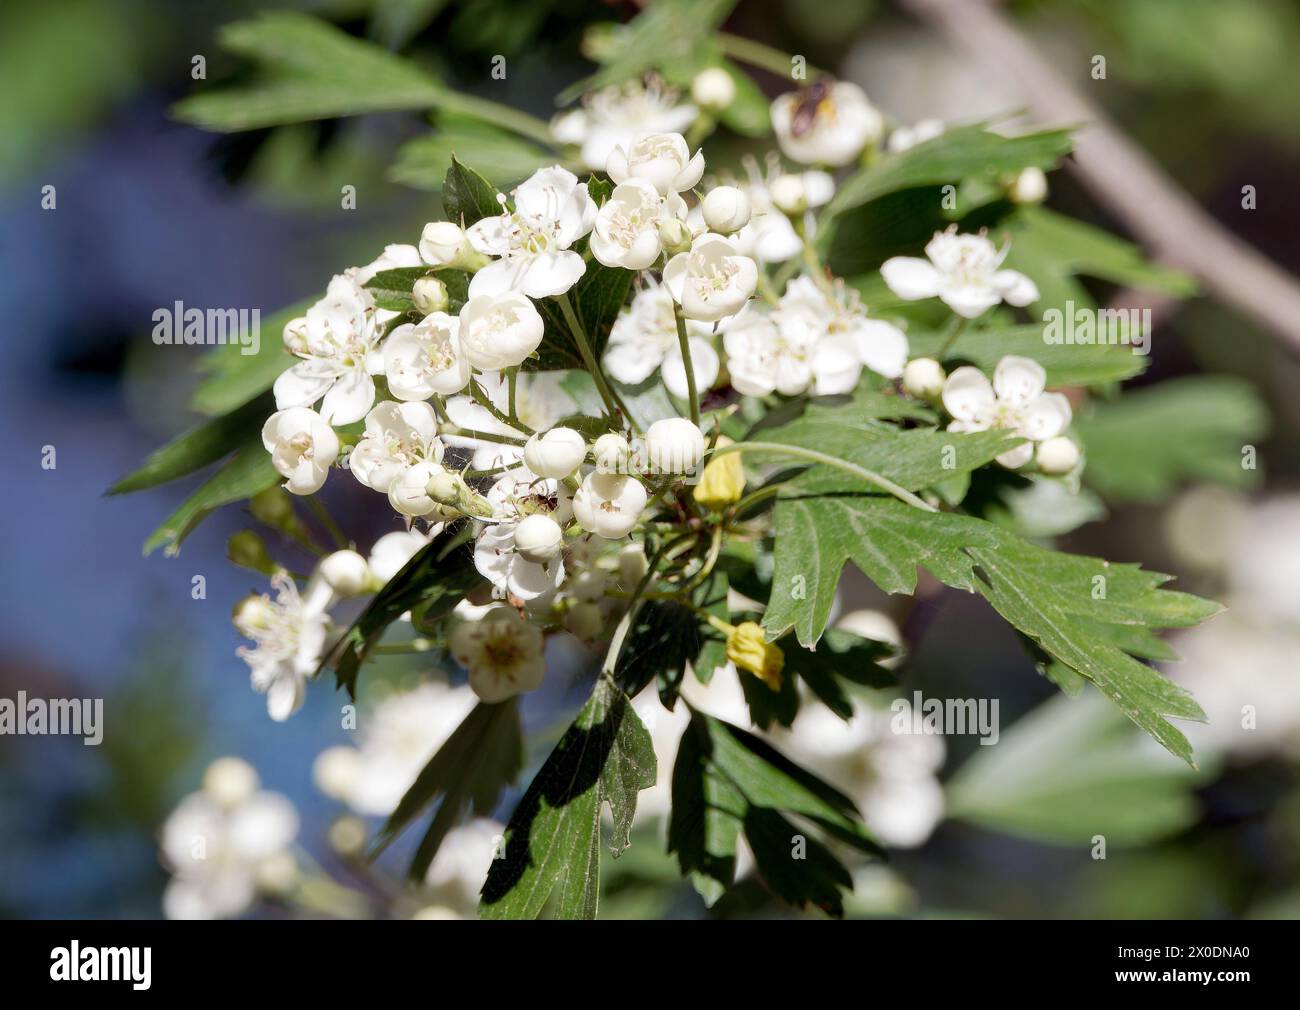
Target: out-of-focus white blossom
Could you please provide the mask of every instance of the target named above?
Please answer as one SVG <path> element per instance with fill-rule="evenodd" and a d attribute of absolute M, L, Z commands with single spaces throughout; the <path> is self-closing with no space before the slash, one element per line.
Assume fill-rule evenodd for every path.
<path fill-rule="evenodd" d="M 1000 268 L 1010 246 L 998 250 L 985 235 L 958 234 L 954 224 L 947 231 L 936 233 L 924 249 L 928 258 L 896 257 L 886 260 L 881 269 L 882 276 L 893 293 L 906 301 L 938 297 L 956 313 L 967 318 L 974 318 L 1003 301 L 1015 306 L 1028 306 L 1039 299 L 1039 292 L 1031 279 L 1017 271 Z"/>
<path fill-rule="evenodd" d="M 622 85 L 610 86 L 585 96 L 581 108 L 562 113 L 551 121 L 552 135 L 562 143 L 580 146 L 582 162 L 592 171 L 604 171 L 610 155 L 616 147 L 629 148 L 641 135 L 661 133 L 678 133 L 687 129 L 698 116 L 698 109 L 693 105 L 677 103 L 678 93 L 674 90 L 664 88 L 657 80 L 646 83 L 635 81 Z"/>
<path fill-rule="evenodd" d="M 948 427 L 951 431 L 964 432 L 1004 429 L 1029 440 L 998 456 L 997 461 L 1003 466 L 1014 469 L 1025 465 L 1033 456 L 1035 442 L 1042 442 L 1057 436 L 1069 426 L 1072 414 L 1068 399 L 1062 394 L 1045 392 L 1046 374 L 1041 365 L 1029 358 L 1007 355 L 998 362 L 992 383 L 977 367 L 965 366 L 957 369 L 947 379 L 942 397 L 944 406 L 954 419 Z"/>
<path fill-rule="evenodd" d="M 869 145 L 877 142 L 883 133 L 883 118 L 858 85 L 842 81 L 829 84 L 816 83 L 800 91 L 779 96 L 771 105 L 772 124 L 782 151 L 787 157 L 804 164 L 820 164 L 837 167 L 849 164 Z"/>
<path fill-rule="evenodd" d="M 478 620 L 461 620 L 452 630 L 448 639 L 449 650 L 455 659 L 468 673 L 471 688 L 482 701 L 495 703 L 539 687 L 545 675 L 542 629 L 522 618 L 512 606 L 500 605 L 490 609 Z"/>

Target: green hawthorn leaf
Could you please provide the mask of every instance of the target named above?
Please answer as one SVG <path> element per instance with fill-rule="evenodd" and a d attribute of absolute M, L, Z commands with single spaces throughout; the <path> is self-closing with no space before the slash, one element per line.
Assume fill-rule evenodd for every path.
<path fill-rule="evenodd" d="M 1098 833 L 1117 845 L 1146 844 L 1184 828 L 1197 817 L 1197 804 L 1191 790 L 1208 775 L 1166 760 L 1095 693 L 1076 700 L 1066 697 L 1052 698 L 1003 732 L 996 746 L 978 747 L 947 785 L 946 815 L 1006 833 L 1058 844 L 1087 846 Z"/>
<path fill-rule="evenodd" d="M 569 293 L 574 312 L 585 332 L 597 361 L 601 358 L 612 326 L 627 299 L 633 272 L 603 265 L 594 260 L 586 264 L 585 272 Z M 554 299 L 542 299 L 536 303 L 546 325 L 542 346 L 538 350 L 540 360 L 537 366 L 541 370 L 569 369 L 583 371 L 587 370 L 576 341 L 560 307 Z"/>
<path fill-rule="evenodd" d="M 1159 588 L 1169 577 L 1125 565 L 1063 553 L 1031 545 L 1009 531 L 974 517 L 923 511 L 880 496 L 804 493 L 794 486 L 779 498 L 775 511 L 775 558 L 771 597 L 762 623 L 773 640 L 793 627 L 802 643 L 812 646 L 822 634 L 843 565 L 850 560 L 887 593 L 914 592 L 919 565 L 950 587 L 980 592 L 1004 618 L 1051 657 L 1091 681 L 1131 719 L 1179 757 L 1192 764 L 1190 745 L 1165 717 L 1204 720 L 1204 713 L 1187 692 L 1133 657 L 1152 653 L 1150 629 L 1191 626 L 1214 614 L 1219 606 L 1196 597 Z"/>
<path fill-rule="evenodd" d="M 469 813 L 487 817 L 494 811 L 506 786 L 514 782 L 523 764 L 523 746 L 517 698 L 496 704 L 479 703 L 424 767 L 384 825 L 376 841 L 374 856 L 382 851 L 437 799 L 442 799 L 414 855 L 408 876 L 422 881 L 447 832 Z"/>
<path fill-rule="evenodd" d="M 237 448 L 255 433 L 259 433 L 264 422 L 274 409 L 268 399 L 259 398 L 225 415 L 202 424 L 179 436 L 153 452 L 141 467 L 121 479 L 108 490 L 107 495 L 123 494 L 155 487 L 186 475 L 220 459 Z"/>
<path fill-rule="evenodd" d="M 394 181 L 422 189 L 440 191 L 444 186 L 448 168 L 453 157 L 481 167 L 487 181 L 503 189 L 526 178 L 539 168 L 556 163 L 555 153 L 515 134 L 474 118 L 442 115 L 431 132 L 406 142 L 398 151 L 390 176 Z"/>
<path fill-rule="evenodd" d="M 434 277 L 442 281 L 447 290 L 449 305 L 444 311 L 453 315 L 457 314 L 467 299 L 469 275 L 464 271 L 447 268 L 434 268 L 421 266 L 393 268 L 379 272 L 364 285 L 370 292 L 378 308 L 398 312 L 414 312 L 417 316 L 422 315 L 416 308 L 411 293 L 416 282 L 425 277 Z"/>
<path fill-rule="evenodd" d="M 784 676 L 791 682 L 797 677 L 805 682 L 818 699 L 846 720 L 852 717 L 853 707 L 841 684 L 841 680 L 873 688 L 889 687 L 897 684 L 897 676 L 878 662 L 897 653 L 891 645 L 867 639 L 849 632 L 832 628 L 825 631 L 815 650 L 804 649 L 791 635 L 780 642 L 785 657 Z"/>
<path fill-rule="evenodd" d="M 264 12 L 256 18 L 223 26 L 218 35 L 220 47 L 253 61 L 262 72 L 252 84 L 203 92 L 184 98 L 173 107 L 173 113 L 183 121 L 211 130 L 236 131 L 379 111 L 434 107 L 459 98 L 412 63 L 374 43 L 352 37 L 333 25 L 300 12 Z"/>
<path fill-rule="evenodd" d="M 1048 387 L 1099 385 L 1132 377 L 1144 371 L 1149 361 L 1148 357 L 1134 352 L 1133 346 L 1121 344 L 1086 344 L 1048 343 L 1044 338 L 1044 323 L 1011 326 L 995 324 L 984 327 L 963 330 L 941 357 L 949 370 L 962 362 L 974 364 L 990 376 L 1003 356 L 1012 355 L 1028 357 L 1038 362 L 1046 370 Z M 913 329 L 909 333 L 912 356 L 936 356 L 948 338 L 944 332 Z"/>
<path fill-rule="evenodd" d="M 193 409 L 208 415 L 225 415 L 272 388 L 276 378 L 296 361 L 285 352 L 282 337 L 283 329 L 288 322 L 304 313 L 316 299 L 312 297 L 269 315 L 259 328 L 260 338 L 257 353 L 247 355 L 239 345 L 216 346 L 201 359 L 199 368 L 208 375 L 196 388 L 191 400 Z"/>
<path fill-rule="evenodd" d="M 713 717 L 692 710 L 690 724 L 683 735 L 673 776 L 673 800 L 669 831 L 669 851 L 676 853 L 683 873 L 689 874 L 707 902 L 715 901 L 733 880 L 736 836 L 743 829 L 757 857 L 760 847 L 765 851 L 759 862 L 760 872 L 782 899 L 797 905 L 812 902 L 836 915 L 842 912 L 839 888 L 852 889 L 851 878 L 820 844 L 786 822 L 782 814 L 793 814 L 812 822 L 838 841 L 873 855 L 881 851 L 865 829 L 850 798 L 792 762 L 756 736 Z M 798 861 L 791 870 L 791 845 L 802 836 L 810 867 Z M 827 892 L 825 868 L 838 883 Z"/>
<path fill-rule="evenodd" d="M 485 582 L 456 540 L 448 542 L 435 539 L 420 550 L 406 564 L 369 602 L 351 626 L 321 662 L 317 676 L 327 668 L 335 669 L 336 686 L 346 687 L 351 697 L 356 697 L 356 678 L 369 650 L 377 643 L 389 625 L 409 609 L 416 621 L 429 622 L 449 613 L 468 592 Z"/>
<path fill-rule="evenodd" d="M 497 199 L 497 189 L 480 174 L 464 165 L 453 155 L 442 187 L 442 201 L 447 220 L 467 228 L 481 219 L 500 215 L 502 208 Z"/>
<path fill-rule="evenodd" d="M 1233 487 L 1250 487 L 1259 480 L 1260 470 L 1243 467 L 1242 448 L 1261 439 L 1268 427 L 1268 412 L 1251 384 L 1230 376 L 1196 376 L 1171 380 L 1152 387 L 1126 392 L 1121 400 L 1097 403 L 1076 422 L 1086 453 L 1085 481 L 1111 502 L 1154 502 L 1166 499 L 1182 482 L 1209 481 Z"/>
<path fill-rule="evenodd" d="M 1002 429 L 965 434 L 933 429 L 902 430 L 861 417 L 851 408 L 840 410 L 812 411 L 782 427 L 760 431 L 757 441 L 810 449 L 868 469 L 913 492 L 980 467 L 1024 440 Z M 860 491 L 871 489 L 862 479 L 827 465 L 816 465 L 792 482 L 805 492 Z M 784 456 L 777 450 L 758 449 L 745 451 L 747 459 L 780 458 L 795 463 L 804 461 L 798 456 Z"/>
<path fill-rule="evenodd" d="M 537 918 L 553 895 L 553 914 L 558 918 L 595 918 L 598 905 L 601 808 L 608 803 L 613 819 L 612 853 L 616 856 L 628 847 L 638 791 L 654 786 L 657 772 L 652 740 L 625 695 L 608 676 L 600 676 L 589 700 L 543 765 L 513 813 L 506 830 L 503 857 L 494 860 L 481 894 L 480 916 L 491 919 Z"/>
<path fill-rule="evenodd" d="M 176 555 L 182 541 L 211 511 L 223 505 L 249 498 L 279 483 L 282 479 L 272 466 L 271 457 L 262 445 L 259 425 L 258 430 L 243 442 L 233 457 L 198 488 L 151 534 L 144 546 L 144 554 L 148 555 L 161 546 L 165 546 L 167 555 Z"/>
<path fill-rule="evenodd" d="M 976 178 L 994 179 L 1014 174 L 1027 167 L 1051 168 L 1073 148 L 1069 130 L 1055 129 L 1009 137 L 991 132 L 981 124 L 948 129 L 940 136 L 899 153 L 883 155 L 878 161 L 860 170 L 845 181 L 823 213 L 823 221 L 828 222 L 851 209 L 888 194 L 919 187 L 961 182 Z"/>

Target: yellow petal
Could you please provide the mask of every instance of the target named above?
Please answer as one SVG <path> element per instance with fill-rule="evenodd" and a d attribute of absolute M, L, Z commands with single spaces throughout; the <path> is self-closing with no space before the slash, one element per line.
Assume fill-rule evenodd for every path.
<path fill-rule="evenodd" d="M 745 479 L 742 460 L 739 453 L 731 453 L 711 460 L 706 464 L 694 492 L 695 500 L 705 507 L 715 511 L 719 511 L 729 505 L 739 501 L 745 488 Z"/>
<path fill-rule="evenodd" d="M 782 685 L 782 672 L 784 664 L 784 655 L 777 645 L 767 642 L 762 628 L 756 622 L 742 622 L 727 636 L 726 655 L 737 667 L 752 673 L 774 691 L 779 691 Z"/>

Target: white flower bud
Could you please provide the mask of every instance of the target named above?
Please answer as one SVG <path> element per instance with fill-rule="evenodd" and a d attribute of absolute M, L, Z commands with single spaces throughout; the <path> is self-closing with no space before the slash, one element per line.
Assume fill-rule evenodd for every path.
<path fill-rule="evenodd" d="M 735 186 L 718 186 L 709 192 L 703 201 L 702 210 L 705 221 L 710 230 L 719 233 L 730 234 L 741 229 L 749 222 L 751 214 L 750 199 L 744 191 Z"/>
<path fill-rule="evenodd" d="M 427 263 L 434 266 L 443 266 L 453 264 L 467 244 L 466 236 L 463 231 L 457 224 L 445 221 L 425 224 L 419 244 L 419 251 L 422 259 Z"/>
<path fill-rule="evenodd" d="M 1078 464 L 1080 457 L 1078 446 L 1067 436 L 1056 436 L 1042 442 L 1038 447 L 1036 458 L 1041 471 L 1050 475 L 1062 475 L 1070 473 Z"/>
<path fill-rule="evenodd" d="M 1042 202 L 1046 198 L 1048 191 L 1048 183 L 1046 175 L 1041 168 L 1030 166 L 1021 171 L 1008 189 L 1008 195 L 1011 201 L 1018 204 L 1033 204 Z"/>
<path fill-rule="evenodd" d="M 579 599 L 564 614 L 563 622 L 566 629 L 578 639 L 589 642 L 599 637 L 605 627 L 605 617 L 597 603 Z"/>
<path fill-rule="evenodd" d="M 601 473 L 618 474 L 628 473 L 631 450 L 626 438 L 614 433 L 608 433 L 599 437 L 594 444 L 593 451 L 597 471 Z"/>
<path fill-rule="evenodd" d="M 411 466 L 390 485 L 389 494 L 390 503 L 395 510 L 404 515 L 414 517 L 425 516 L 434 511 L 439 503 L 429 495 L 427 487 L 434 476 L 445 472 L 439 464 L 425 461 Z"/>
<path fill-rule="evenodd" d="M 450 302 L 446 285 L 439 279 L 435 277 L 421 277 L 415 281 L 412 290 L 412 300 L 417 310 L 426 316 L 433 313 L 444 311 L 449 307 Z"/>
<path fill-rule="evenodd" d="M 679 417 L 659 420 L 652 424 L 645 434 L 645 448 L 649 469 L 655 473 L 689 474 L 696 470 L 705 452 L 705 439 L 701 430 L 688 419 Z"/>
<path fill-rule="evenodd" d="M 213 762 L 205 772 L 202 783 L 203 791 L 220 806 L 230 808 L 241 805 L 253 796 L 260 784 L 256 771 L 244 760 L 234 757 L 222 757 Z"/>
<path fill-rule="evenodd" d="M 359 855 L 364 849 L 367 836 L 366 824 L 358 817 L 351 815 L 345 815 L 336 819 L 330 826 L 327 832 L 327 843 L 332 851 L 344 857 L 353 857 Z"/>
<path fill-rule="evenodd" d="M 485 371 L 497 371 L 519 365 L 537 349 L 543 339 L 544 323 L 532 301 L 520 292 L 510 292 L 499 296 L 483 295 L 473 298 L 463 307 L 459 316 L 459 337 L 462 351 L 472 366 Z"/>
<path fill-rule="evenodd" d="M 712 67 L 702 71 L 696 75 L 691 84 L 691 96 L 694 103 L 701 108 L 713 112 L 719 112 L 729 107 L 735 99 L 736 85 L 730 74 L 719 67 Z"/>
<path fill-rule="evenodd" d="M 930 358 L 917 358 L 907 363 L 903 370 L 902 381 L 904 391 L 913 397 L 926 400 L 937 400 L 942 394 L 947 375 L 939 362 Z"/>
<path fill-rule="evenodd" d="M 456 505 L 460 498 L 462 480 L 455 474 L 443 471 L 434 474 L 426 483 L 425 490 L 429 497 L 439 504 L 450 506 Z"/>
<path fill-rule="evenodd" d="M 291 852 L 280 850 L 257 864 L 255 871 L 255 879 L 258 890 L 271 896 L 283 896 L 291 892 L 298 879 L 298 866 Z"/>
<path fill-rule="evenodd" d="M 558 523 L 549 516 L 540 513 L 527 516 L 516 525 L 514 533 L 514 543 L 516 552 L 527 561 L 544 565 L 553 560 L 559 553 L 562 542 L 562 531 Z"/>
<path fill-rule="evenodd" d="M 620 581 L 626 591 L 632 591 L 648 571 L 648 563 L 642 543 L 631 543 L 621 550 L 617 559 Z"/>
<path fill-rule="evenodd" d="M 666 253 L 670 256 L 690 250 L 693 238 L 690 230 L 686 224 L 677 218 L 669 218 L 660 225 L 658 233 L 660 243 Z"/>
<path fill-rule="evenodd" d="M 632 476 L 609 473 L 593 473 L 586 476 L 574 496 L 572 504 L 574 515 L 582 528 L 606 539 L 621 539 L 634 528 L 647 501 L 647 492 L 639 480 Z"/>
<path fill-rule="evenodd" d="M 355 747 L 338 745 L 327 748 L 318 755 L 312 766 L 312 779 L 316 787 L 322 794 L 336 800 L 346 801 L 359 781 L 362 774 L 360 753 Z"/>
<path fill-rule="evenodd" d="M 774 205 L 780 210 L 788 215 L 801 214 L 808 208 L 806 188 L 802 176 L 793 174 L 786 174 L 778 177 L 770 183 L 769 194 Z"/>
<path fill-rule="evenodd" d="M 561 479 L 570 475 L 582 462 L 586 455 L 587 447 L 585 440 L 577 431 L 566 427 L 555 427 L 544 433 L 533 434 L 524 447 L 524 459 L 528 469 L 538 476 L 546 478 Z"/>
<path fill-rule="evenodd" d="M 369 571 L 366 559 L 354 550 L 342 550 L 332 553 L 320 562 L 320 575 L 329 587 L 341 596 L 347 597 L 356 595 L 365 590 L 369 580 Z"/>

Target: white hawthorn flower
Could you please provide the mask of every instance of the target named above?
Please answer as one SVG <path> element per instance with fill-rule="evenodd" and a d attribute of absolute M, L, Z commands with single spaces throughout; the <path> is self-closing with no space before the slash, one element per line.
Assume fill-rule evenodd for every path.
<path fill-rule="evenodd" d="M 818 329 L 809 327 L 789 313 L 786 326 L 778 326 L 774 313 L 751 304 L 726 326 L 723 339 L 732 386 L 744 395 L 763 396 L 775 392 L 789 396 L 811 391 L 817 394 L 840 392 L 853 387 L 860 375 L 862 362 L 852 341 L 841 337 L 827 337 Z"/>
<path fill-rule="evenodd" d="M 659 229 L 668 219 L 683 220 L 686 215 L 686 204 L 675 192 L 662 197 L 651 183 L 643 179 L 633 178 L 616 186 L 608 199 L 597 213 L 590 241 L 591 254 L 603 265 L 636 271 L 648 268 L 658 259 L 662 251 Z"/>
<path fill-rule="evenodd" d="M 467 686 L 455 687 L 433 680 L 406 691 L 389 694 L 364 714 L 356 746 L 335 746 L 322 751 L 313 764 L 313 780 L 322 793 L 347 805 L 354 812 L 365 817 L 390 815 L 428 761 L 435 755 L 477 703 L 473 691 Z"/>
<path fill-rule="evenodd" d="M 647 502 L 647 491 L 637 478 L 626 474 L 596 472 L 586 475 L 574 496 L 572 506 L 574 516 L 582 528 L 605 539 L 622 539 L 634 528 Z"/>
<path fill-rule="evenodd" d="M 538 475 L 547 478 L 561 479 L 571 475 L 583 461 L 587 452 L 586 440 L 577 431 L 566 427 L 557 427 L 532 435 L 524 447 L 524 460 L 529 470 Z"/>
<path fill-rule="evenodd" d="M 423 401 L 436 394 L 451 395 L 463 390 L 470 380 L 470 363 L 460 348 L 458 319 L 443 312 L 434 312 L 416 324 L 403 324 L 395 328 L 384 342 L 382 353 L 384 368 L 390 392 L 400 400 Z"/>
<path fill-rule="evenodd" d="M 566 293 L 586 271 L 582 256 L 569 247 L 592 230 L 597 211 L 584 182 L 580 183 L 575 175 L 559 165 L 539 170 L 513 191 L 515 209 L 494 217 L 482 218 L 466 231 L 470 243 L 477 252 L 500 258 L 475 272 L 468 291 L 471 301 L 481 296 L 520 292 L 534 299 Z"/>
<path fill-rule="evenodd" d="M 522 553 L 515 540 L 517 530 L 529 516 L 547 516 L 558 526 L 568 522 L 572 515 L 572 497 L 566 487 L 555 479 L 541 478 L 521 466 L 501 476 L 486 493 L 485 497 L 492 508 L 495 521 L 484 527 L 475 543 L 474 562 L 478 571 L 493 584 L 498 597 L 510 596 L 534 606 L 544 606 L 553 598 L 565 576 L 564 562 L 556 555 L 545 562 L 529 555 L 534 544 L 526 543 Z"/>
<path fill-rule="evenodd" d="M 332 624 L 325 610 L 334 594 L 320 577 L 310 580 L 305 598 L 287 573 L 279 572 L 270 579 L 277 596 L 273 602 L 267 594 L 247 598 L 238 608 L 234 619 L 237 630 L 255 643 L 253 648 L 241 646 L 236 652 L 250 667 L 252 685 L 256 691 L 267 695 L 268 712 L 274 721 L 283 721 L 299 709 L 305 697 L 306 680 L 315 675 L 323 656 Z"/>
<path fill-rule="evenodd" d="M 925 248 L 928 259 L 909 257 L 895 257 L 885 261 L 881 268 L 882 277 L 894 294 L 905 300 L 918 300 L 937 296 L 956 313 L 967 318 L 974 318 L 1003 301 L 1015 306 L 1026 306 L 1038 300 L 1039 292 L 1031 279 L 1019 272 L 1000 268 L 1009 248 L 998 250 L 985 235 L 959 235 L 954 224 L 947 231 L 935 234 Z"/>
<path fill-rule="evenodd" d="M 663 282 L 688 318 L 709 322 L 716 321 L 739 311 L 754 293 L 757 283 L 758 268 L 754 260 L 738 253 L 733 243 L 723 236 L 706 233 L 695 239 L 689 252 L 679 253 L 668 262 L 663 271 Z"/>
<path fill-rule="evenodd" d="M 705 223 L 710 231 L 721 234 L 732 234 L 746 226 L 750 220 L 752 211 L 750 199 L 743 189 L 733 186 L 722 185 L 714 188 L 706 195 L 702 203 L 702 212 Z"/>
<path fill-rule="evenodd" d="M 322 487 L 340 448 L 338 437 L 331 426 L 309 407 L 295 407 L 277 411 L 265 422 L 262 432 L 263 445 L 272 457 L 273 466 L 280 475 L 287 478 L 284 487 L 292 493 L 302 495 L 312 494 Z"/>
<path fill-rule="evenodd" d="M 429 542 L 433 534 L 425 535 L 414 529 L 393 531 L 380 537 L 373 545 L 367 560 L 370 572 L 379 583 L 387 583 Z"/>
<path fill-rule="evenodd" d="M 323 398 L 321 413 L 328 423 L 344 425 L 361 420 L 374 402 L 375 390 L 372 375 L 382 373 L 382 358 L 376 348 L 379 337 L 376 327 L 373 298 L 354 278 L 339 274 L 331 280 L 325 297 L 309 309 L 301 326 L 285 327 L 286 347 L 302 360 L 281 374 L 274 383 L 274 393 L 278 410 L 310 406 Z"/>
<path fill-rule="evenodd" d="M 837 167 L 849 164 L 869 145 L 878 141 L 883 131 L 883 118 L 858 85 L 841 81 L 829 85 L 818 82 L 800 91 L 779 96 L 771 105 L 771 120 L 782 152 L 792 160 L 805 164 L 821 164 Z"/>
<path fill-rule="evenodd" d="M 557 115 L 551 124 L 552 134 L 560 143 L 581 145 L 581 160 L 591 171 L 604 171 L 611 153 L 618 146 L 628 149 L 638 137 L 648 134 L 679 133 L 686 130 L 698 116 L 698 108 L 688 104 L 677 104 L 678 92 L 661 86 L 657 79 L 644 83 L 635 80 L 624 85 L 613 85 L 584 96 L 583 107 Z"/>
<path fill-rule="evenodd" d="M 1068 427 L 1072 414 L 1068 399 L 1062 393 L 1045 393 L 1046 375 L 1041 365 L 1029 358 L 1007 355 L 998 362 L 992 383 L 978 368 L 964 366 L 957 369 L 947 378 L 943 393 L 944 406 L 954 419 L 948 430 L 963 432 L 1006 429 L 1029 440 L 997 457 L 999 464 L 1012 469 L 1025 465 L 1034 455 L 1034 443 L 1054 438 Z"/>
<path fill-rule="evenodd" d="M 545 675 L 544 640 L 541 629 L 525 620 L 512 606 L 501 605 L 490 608 L 480 619 L 463 621 L 452 630 L 448 638 L 449 652 L 468 673 L 470 686 L 481 700 L 488 703 L 501 702 L 520 693 L 532 691 L 539 687 Z"/>
<path fill-rule="evenodd" d="M 298 832 L 299 820 L 293 804 L 282 794 L 258 790 L 257 776 L 250 767 L 252 792 L 231 803 L 206 788 L 183 799 L 162 826 L 161 852 L 173 876 L 163 894 L 163 909 L 168 919 L 213 919 L 239 916 L 253 904 L 264 869 L 289 857 L 288 848 Z"/>
<path fill-rule="evenodd" d="M 603 361 L 608 374 L 619 383 L 638 386 L 660 368 L 667 391 L 680 399 L 687 397 L 685 365 L 681 355 L 672 295 L 666 286 L 649 282 L 634 298 L 630 307 L 622 311 L 612 326 Z M 720 367 L 719 356 L 708 338 L 709 324 L 687 319 L 688 344 L 698 391 L 708 390 L 716 382 Z"/>
<path fill-rule="evenodd" d="M 855 366 L 863 365 L 888 378 L 897 378 L 902 374 L 909 350 L 907 338 L 901 330 L 889 323 L 867 317 L 856 292 L 837 282 L 828 293 L 810 277 L 802 276 L 790 282 L 772 314 L 773 320 L 788 342 L 796 346 L 812 346 L 825 365 L 815 372 L 814 393 L 845 393 L 857 385 L 858 374 Z M 832 375 L 832 354 L 844 364 L 838 375 Z"/>
<path fill-rule="evenodd" d="M 633 179 L 647 180 L 661 195 L 677 194 L 695 187 L 703 174 L 704 162 L 702 151 L 698 151 L 691 157 L 686 141 L 679 132 L 647 134 L 639 137 L 629 145 L 620 145 L 612 151 L 605 167 L 610 178 L 618 185 Z"/>
<path fill-rule="evenodd" d="M 436 414 L 430 404 L 423 401 L 383 401 L 372 409 L 366 417 L 364 434 L 349 456 L 347 464 L 359 482 L 374 490 L 387 494 L 395 481 L 413 465 L 425 461 L 441 463 L 445 449 L 437 434 Z"/>
<path fill-rule="evenodd" d="M 645 450 L 650 472 L 661 474 L 689 474 L 695 472 L 705 452 L 706 442 L 703 433 L 698 426 L 686 418 L 677 417 L 661 419 L 650 425 L 645 435 Z"/>
<path fill-rule="evenodd" d="M 498 371 L 519 365 L 535 351 L 542 341 L 544 330 L 543 320 L 530 299 L 517 292 L 508 292 L 500 295 L 481 295 L 471 298 L 462 309 L 459 319 L 459 338 L 462 353 L 470 365 L 484 371 Z"/>

